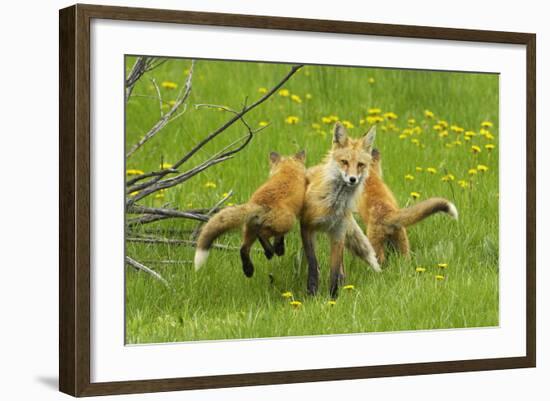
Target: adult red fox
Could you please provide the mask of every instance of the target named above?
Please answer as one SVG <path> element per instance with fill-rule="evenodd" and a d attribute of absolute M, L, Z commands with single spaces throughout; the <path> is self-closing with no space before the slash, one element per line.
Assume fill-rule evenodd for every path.
<path fill-rule="evenodd" d="M 196 271 L 206 262 L 209 250 L 214 240 L 227 231 L 244 226 L 243 235 L 243 242 L 240 250 L 243 272 L 248 278 L 254 274 L 254 267 L 250 257 L 250 249 L 257 238 L 264 248 L 267 257 L 271 258 L 273 254 L 282 255 L 284 251 L 284 235 L 289 232 L 302 210 L 306 185 L 305 152 L 302 151 L 291 157 L 283 157 L 274 151 L 270 153 L 270 177 L 262 186 L 255 191 L 247 203 L 240 205 L 226 208 L 212 217 L 202 229 L 198 239 L 194 262 Z M 275 237 L 275 246 L 270 245 L 270 237 Z"/>
<path fill-rule="evenodd" d="M 363 192 L 359 200 L 358 211 L 367 226 L 367 235 L 376 253 L 379 262 L 383 263 L 385 259 L 384 246 L 386 242 L 391 242 L 399 252 L 406 256 L 409 256 L 409 243 L 406 228 L 438 212 L 445 212 L 455 219 L 458 219 L 458 213 L 454 204 L 443 198 L 430 198 L 407 208 L 400 209 L 393 194 L 382 178 L 380 154 L 377 149 L 373 149 L 369 175 L 366 181 Z"/>
<path fill-rule="evenodd" d="M 301 219 L 301 235 L 308 266 L 308 278 L 307 289 L 310 294 L 315 294 L 318 288 L 319 269 L 314 247 L 314 235 L 316 231 L 323 231 L 328 233 L 331 245 L 330 254 L 330 293 L 333 298 L 337 296 L 338 287 L 344 278 L 343 253 L 345 243 L 358 256 L 369 263 L 375 271 L 380 271 L 373 247 L 354 219 L 352 212 L 356 207 L 356 202 L 363 189 L 364 182 L 368 174 L 371 157 L 371 151 L 375 136 L 375 126 L 363 138 L 357 139 L 349 138 L 343 125 L 336 123 L 333 134 L 333 146 L 322 163 L 309 169 L 307 173 L 307 186 L 304 207 Z"/>

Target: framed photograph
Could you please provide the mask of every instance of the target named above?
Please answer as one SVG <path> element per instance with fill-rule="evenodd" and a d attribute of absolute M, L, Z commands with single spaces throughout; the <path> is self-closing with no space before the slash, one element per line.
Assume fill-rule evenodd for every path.
<path fill-rule="evenodd" d="M 536 359 L 535 278 L 535 34 L 85 5 L 75 5 L 60 11 L 60 391 L 76 396 L 87 396 L 534 367 Z"/>

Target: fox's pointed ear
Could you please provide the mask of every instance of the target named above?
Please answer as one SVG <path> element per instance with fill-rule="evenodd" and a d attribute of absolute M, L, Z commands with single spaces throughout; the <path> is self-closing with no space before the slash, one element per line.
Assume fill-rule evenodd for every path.
<path fill-rule="evenodd" d="M 373 125 L 369 130 L 365 136 L 363 138 L 363 145 L 364 149 L 368 152 L 371 152 L 374 142 L 376 134 L 376 125 Z"/>
<path fill-rule="evenodd" d="M 281 157 L 281 155 L 279 153 L 272 151 L 269 156 L 271 164 L 275 164 L 280 161 Z"/>
<path fill-rule="evenodd" d="M 295 154 L 294 157 L 294 158 L 298 160 L 298 161 L 305 162 L 306 157 L 306 153 L 305 150 L 301 150 L 301 151 Z"/>
<path fill-rule="evenodd" d="M 334 127 L 333 134 L 333 144 L 343 147 L 347 145 L 348 139 L 347 132 L 344 126 L 339 122 L 337 122 Z"/>

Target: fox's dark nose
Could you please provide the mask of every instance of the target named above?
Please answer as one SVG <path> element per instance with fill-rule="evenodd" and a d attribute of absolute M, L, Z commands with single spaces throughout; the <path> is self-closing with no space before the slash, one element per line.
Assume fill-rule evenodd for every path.
<path fill-rule="evenodd" d="M 350 183 L 355 184 L 357 180 L 357 178 L 353 176 L 349 178 Z"/>

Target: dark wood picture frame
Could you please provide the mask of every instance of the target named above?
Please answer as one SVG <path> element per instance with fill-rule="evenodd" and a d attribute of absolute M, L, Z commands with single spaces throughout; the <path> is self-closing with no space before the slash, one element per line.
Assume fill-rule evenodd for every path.
<path fill-rule="evenodd" d="M 59 74 L 60 95 L 59 112 L 60 131 L 59 208 L 60 227 L 59 246 L 60 263 L 59 310 L 59 386 L 61 391 L 74 396 L 85 396 L 274 384 L 472 371 L 534 367 L 536 362 L 536 268 L 535 264 L 536 230 L 536 139 L 535 135 L 536 105 L 536 34 L 335 21 L 244 15 L 86 5 L 75 5 L 61 10 L 59 20 L 60 69 Z M 91 383 L 90 376 L 90 97 L 90 23 L 93 18 L 116 20 L 155 22 L 334 33 L 515 44 L 526 45 L 527 97 L 527 111 L 526 130 L 527 151 L 526 282 L 526 357 L 517 357 L 358 367 L 290 371 L 182 378 Z"/>

